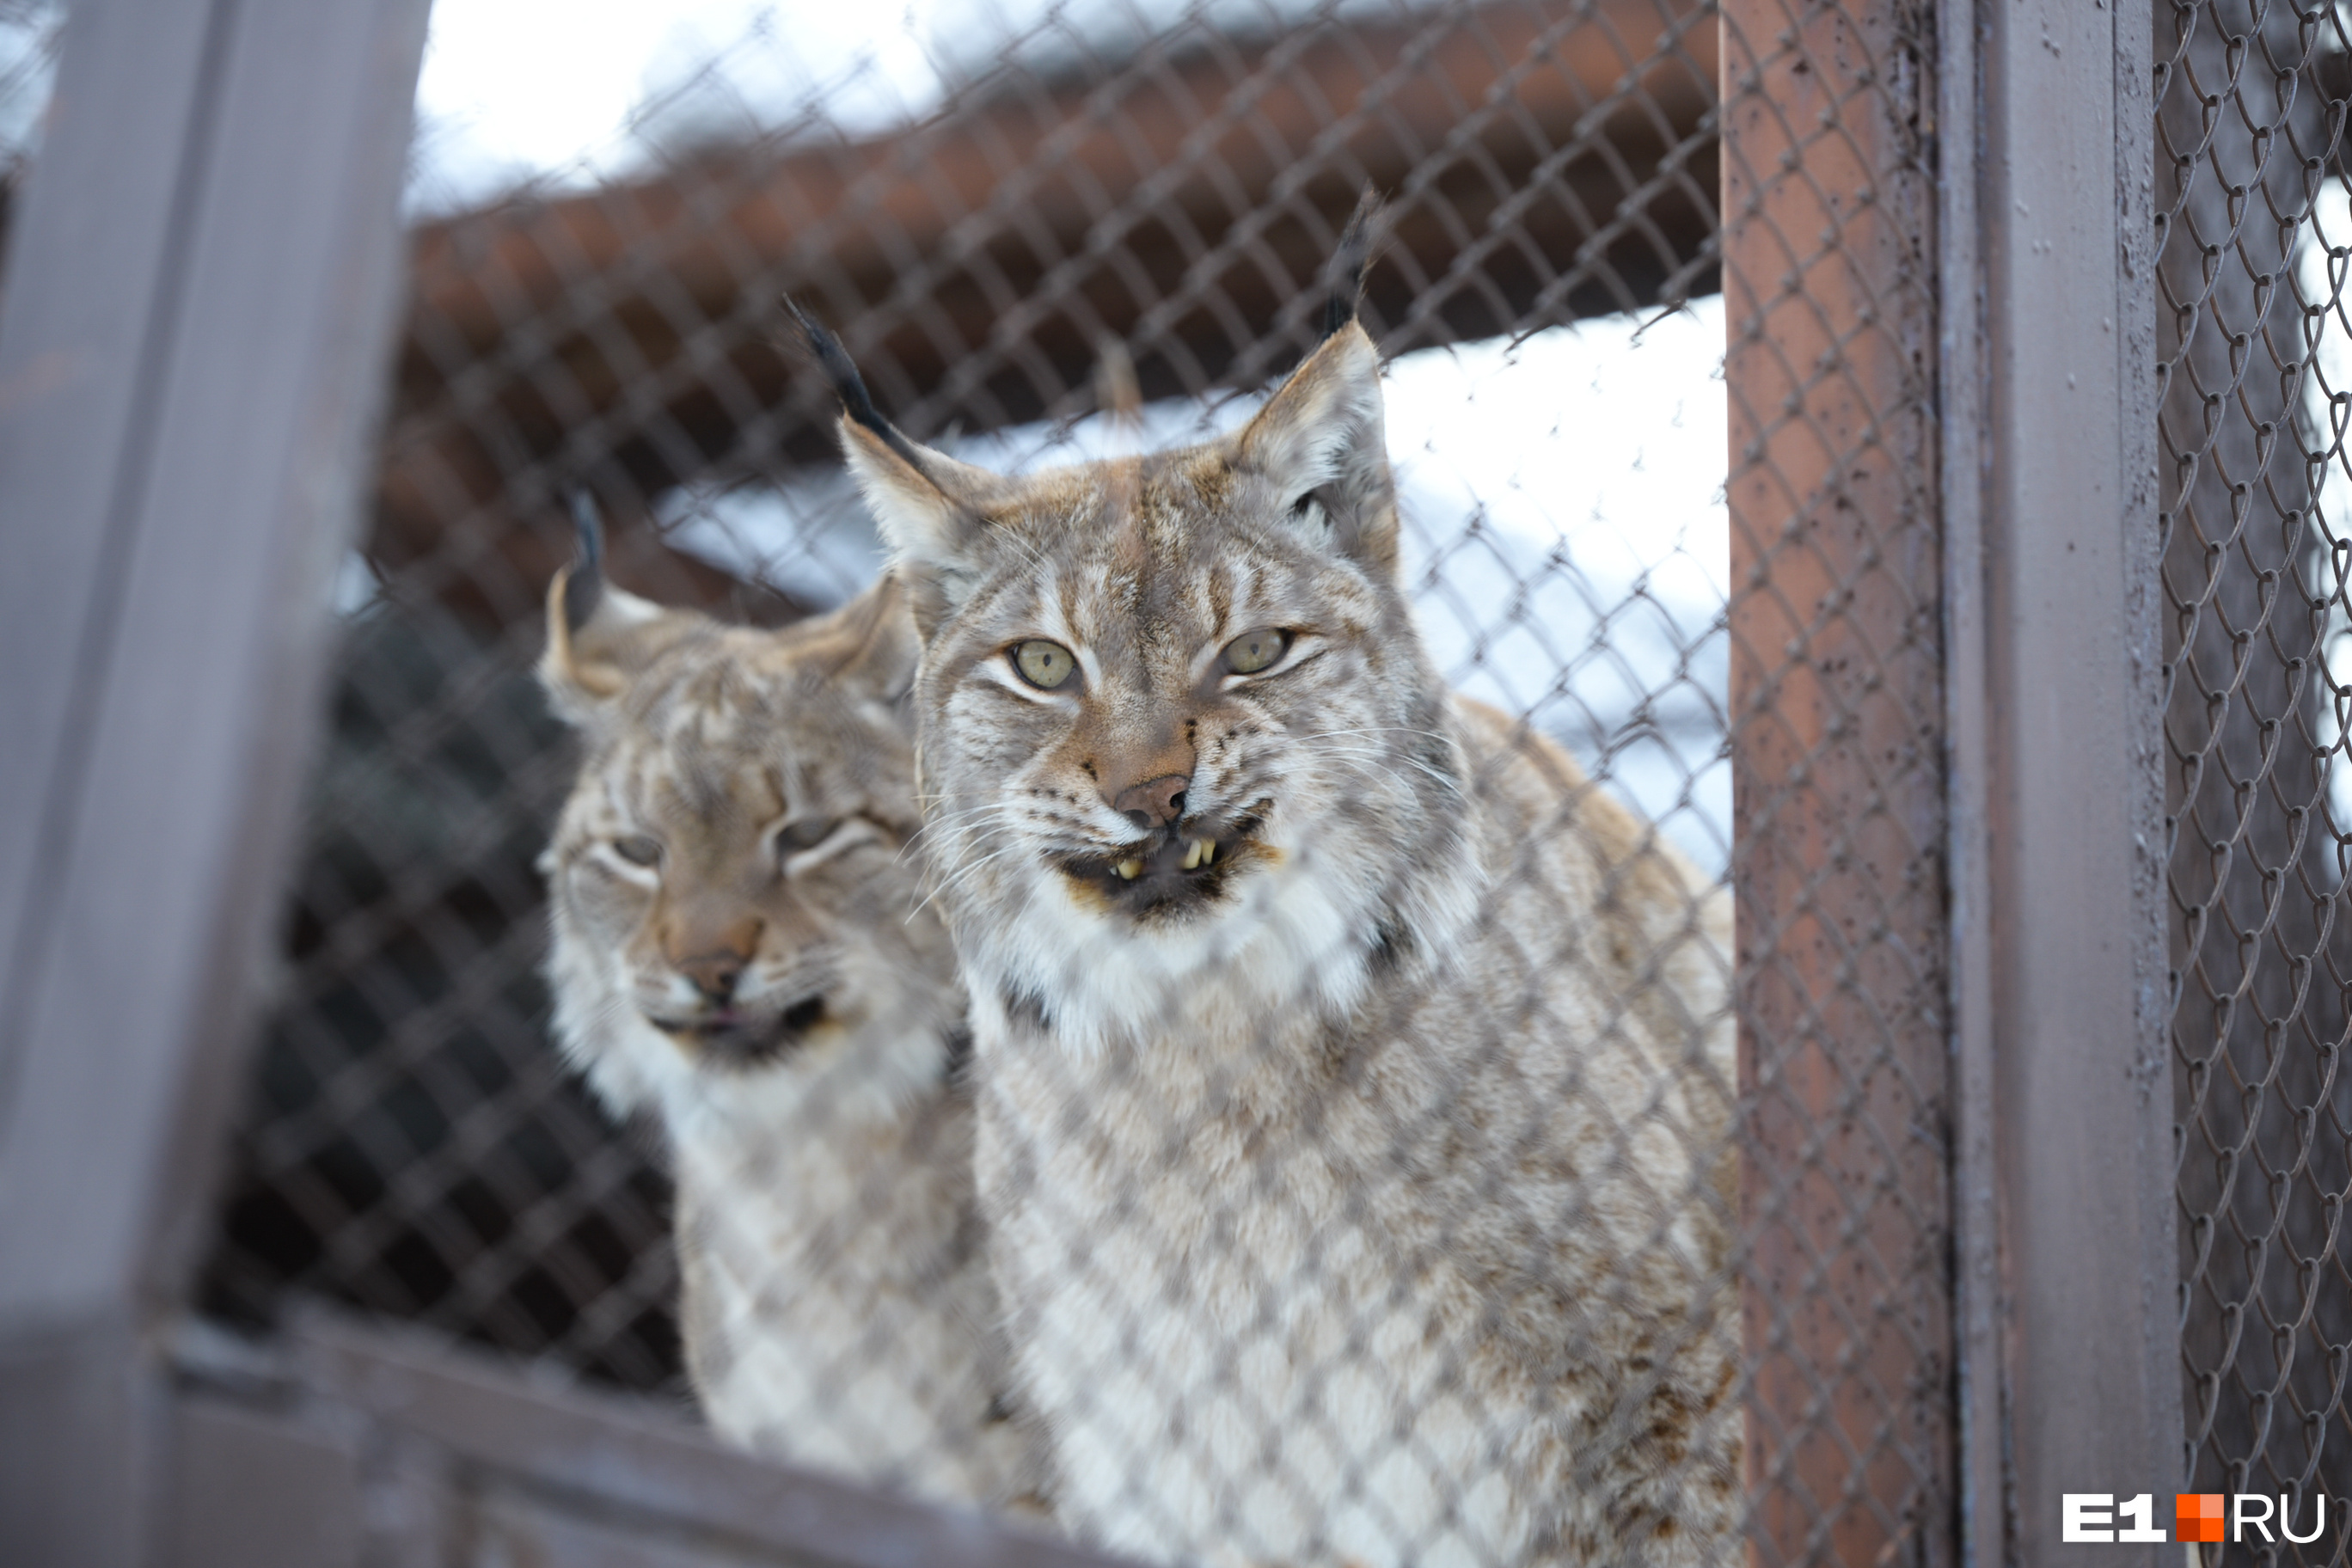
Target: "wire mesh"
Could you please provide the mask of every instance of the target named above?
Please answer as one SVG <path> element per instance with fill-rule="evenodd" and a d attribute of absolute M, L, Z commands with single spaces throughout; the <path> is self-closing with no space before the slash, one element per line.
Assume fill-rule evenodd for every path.
<path fill-rule="evenodd" d="M 2317 1497 L 2352 1496 L 2352 1419 L 2345 1382 L 2352 1324 L 2341 1215 L 2352 1173 L 2352 1101 L 2340 1065 L 2347 1022 L 2344 890 L 2352 773 L 2346 767 L 2346 412 L 2352 403 L 2343 289 L 2349 227 L 2341 140 L 2352 82 L 2345 18 L 2334 5 L 2250 7 L 2223 1 L 2159 12 L 2158 77 L 2164 558 L 2175 988 L 2173 1020 L 2182 1238 L 2182 1326 L 2189 1483 L 2198 1491 L 2276 1496 L 2303 1531 Z M 2346 1538 L 2333 1530 L 2308 1543 L 2244 1542 L 2254 1562 L 2343 1563 Z"/>
<path fill-rule="evenodd" d="M 1743 1092 L 1747 1099 L 1746 1314 L 1751 1367 L 1750 1477 L 1760 1552 L 1767 1562 L 1931 1560 L 1949 1549 L 1941 1521 L 1952 1498 L 1949 1416 L 1934 1394 L 1951 1375 L 1944 901 L 1940 531 L 1936 489 L 1932 153 L 1921 95 L 1935 77 L 1927 18 L 1904 6 L 1755 5 L 1727 12 L 1726 209 L 1734 591 L 1731 602 Z"/>
<path fill-rule="evenodd" d="M 772 7 L 710 8 L 661 37 L 619 132 L 525 178 L 426 93 L 415 159 L 413 300 L 364 544 L 345 571 L 347 639 L 278 979 L 204 1294 L 209 1310 L 253 1324 L 318 1296 L 629 1389 L 697 1393 L 720 1430 L 765 1452 L 1049 1517 L 1085 1539 L 1150 1557 L 1224 1561 L 1721 1561 L 1749 1532 L 1768 1563 L 1930 1556 L 1948 1512 L 1937 567 L 1922 20 L 1902 6 L 1199 1 L 1186 5 L 944 6 L 879 27 Z M 1312 745 L 1264 778 L 1186 735 L 1182 794 L 1137 797 L 1139 839 L 1033 827 L 1030 847 L 1121 921 L 1220 899 L 1293 945 L 1283 980 L 1208 914 L 1190 979 L 1106 935 L 1098 965 L 976 958 L 1034 912 L 964 824 L 1003 810 L 938 672 L 978 623 L 953 584 L 1018 564 L 915 561 L 897 590 L 871 588 L 887 544 L 841 467 L 831 393 L 782 331 L 786 291 L 834 328 L 895 424 L 958 462 L 1019 478 L 982 504 L 1079 578 L 1232 569 L 1168 543 L 1121 567 L 1057 522 L 1051 465 L 1102 463 L 1089 505 L 1181 516 L 1182 483 L 1137 452 L 1267 450 L 1322 363 L 1328 259 L 1364 186 L 1388 197 L 1360 315 L 1380 347 L 1399 534 L 1336 474 L 1293 499 L 1360 577 L 1413 610 L 1350 655 L 1388 672 L 1319 690 Z M 655 806 L 727 794 L 781 871 L 742 940 L 681 889 L 718 885 Z M 856 1087 L 774 1089 L 887 1013 L 898 1142 L 842 1153 Z M 1251 999 L 1226 1056 L 1120 1047 L 1220 985 Z M 546 596 L 572 552 L 574 491 L 608 520 L 601 591 Z M 1299 925 L 1273 892 L 1305 864 L 1363 897 Z M 911 595 L 929 660 L 894 662 L 889 592 Z M 658 993 L 701 1020 L 662 1037 L 624 1016 Z M 728 773 L 728 727 L 772 737 L 771 766 Z M 1044 741 L 995 755 L 1028 788 L 1060 752 Z M 597 993 L 565 951 L 645 972 Z M 453 51 L 468 13 L 443 0 L 434 48 Z M 1099 756 L 1162 752 L 1106 724 Z M 826 704 L 871 675 L 875 712 Z"/>

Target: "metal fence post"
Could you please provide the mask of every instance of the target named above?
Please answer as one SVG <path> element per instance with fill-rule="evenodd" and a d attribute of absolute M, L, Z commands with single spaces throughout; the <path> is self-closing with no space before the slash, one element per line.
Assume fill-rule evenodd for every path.
<path fill-rule="evenodd" d="M 1950 1562 L 1952 1530 L 1947 1015 L 1939 531 L 1933 411 L 1937 314 L 1931 267 L 1933 39 L 1923 12 L 1885 2 L 1840 6 L 1737 0 L 1724 5 L 1724 234 L 1730 437 L 1732 716 L 1748 1260 L 1745 1278 L 1753 1537 L 1759 1563 Z"/>
<path fill-rule="evenodd" d="M 1943 290 L 1948 309 L 1982 313 L 1979 331 L 1947 340 L 1947 497 L 1974 490 L 1981 506 L 1951 515 L 1952 843 L 1963 1397 L 1973 1560 L 2063 1561 L 2060 1493 L 2152 1494 L 2168 1539 L 2182 1443 L 2168 1074 L 2158 556 L 2150 7 L 2126 4 L 1983 4 L 1946 37 L 1980 50 L 1966 120 L 1948 98 Z M 2137 1561 L 2178 1560 L 2179 1546 L 2147 1544 Z"/>
<path fill-rule="evenodd" d="M 11 1562 L 100 1565 L 143 1561 L 169 1464 L 154 1331 L 188 1260 L 276 900 L 320 679 L 332 573 L 350 526 L 400 289 L 398 200 L 426 0 L 320 6 L 295 0 L 228 0 L 179 8 L 81 0 L 69 23 L 49 131 L 15 228 L 0 331 L 0 1514 Z"/>

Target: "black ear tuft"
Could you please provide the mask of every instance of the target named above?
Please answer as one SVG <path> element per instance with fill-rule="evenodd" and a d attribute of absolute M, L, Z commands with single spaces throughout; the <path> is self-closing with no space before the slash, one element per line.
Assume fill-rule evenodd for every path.
<path fill-rule="evenodd" d="M 1361 192 L 1353 213 L 1339 238 L 1338 248 L 1328 269 L 1331 288 L 1324 310 L 1322 337 L 1327 340 L 1356 320 L 1373 242 L 1373 229 L 1384 205 L 1375 188 L 1369 182 Z"/>
<path fill-rule="evenodd" d="M 929 472 L 911 443 L 878 411 L 855 363 L 834 334 L 802 310 L 788 294 L 781 301 L 802 332 L 805 344 L 828 379 L 847 417 L 877 435 L 898 456 L 919 472 Z"/>
<path fill-rule="evenodd" d="M 590 493 L 584 488 L 572 492 L 570 502 L 575 527 L 575 560 L 563 589 L 563 612 L 568 628 L 576 634 L 593 614 L 603 595 L 604 531 L 600 514 Z"/>

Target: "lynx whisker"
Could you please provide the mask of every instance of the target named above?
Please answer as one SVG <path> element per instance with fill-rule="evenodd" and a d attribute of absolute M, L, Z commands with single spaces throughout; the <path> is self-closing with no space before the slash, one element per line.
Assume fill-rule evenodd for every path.
<path fill-rule="evenodd" d="M 1423 774 L 1450 793 L 1458 796 L 1464 793 L 1459 781 L 1412 757 L 1396 757 L 1367 748 L 1318 747 L 1314 754 L 1342 759 L 1372 759 L 1385 773 L 1410 790 L 1411 784 L 1396 769 L 1397 764 L 1408 766 Z"/>
<path fill-rule="evenodd" d="M 1443 732 L 1422 727 L 1393 725 L 1375 725 L 1327 730 L 1308 730 L 1291 732 L 1296 739 L 1304 740 L 1380 734 L 1401 734 L 1442 741 L 1449 739 Z"/>
<path fill-rule="evenodd" d="M 1003 816 L 1010 821 L 1014 808 L 1002 805 L 991 805 L 957 812 L 936 815 L 926 819 L 900 848 L 896 858 L 903 864 L 919 849 L 929 854 L 930 842 L 950 837 L 950 828 L 957 832 L 965 831 L 965 824 L 974 820 Z"/>
<path fill-rule="evenodd" d="M 1025 846 L 1017 839 L 1013 843 L 991 851 L 958 868 L 953 874 L 939 881 L 916 908 L 913 913 L 919 914 L 940 898 L 950 894 L 993 863 L 1020 851 Z"/>

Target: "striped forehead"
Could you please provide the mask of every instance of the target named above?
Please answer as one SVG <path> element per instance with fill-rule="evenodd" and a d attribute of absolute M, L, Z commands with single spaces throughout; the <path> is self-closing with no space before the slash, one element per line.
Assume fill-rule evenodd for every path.
<path fill-rule="evenodd" d="M 667 820 L 688 819 L 714 826 L 753 825 L 772 820 L 785 808 L 786 748 L 773 741 L 760 748 L 734 742 L 736 734 L 716 742 L 689 724 L 683 725 L 667 740 L 646 737 L 617 777 L 632 813 L 642 817 Z"/>
<path fill-rule="evenodd" d="M 1220 621 L 1236 598 L 1264 587 L 1268 562 L 1224 514 L 1232 500 L 1232 475 L 1221 460 L 1202 449 L 1057 471 L 1028 500 L 1022 526 L 1028 579 L 1045 608 L 1073 634 L 1092 638 L 1145 637 L 1186 620 Z"/>
<path fill-rule="evenodd" d="M 628 796 L 625 805 L 640 815 L 677 816 L 716 825 L 749 817 L 765 823 L 782 811 L 792 757 L 777 692 L 723 659 L 684 673 L 638 696 L 618 773 Z"/>

